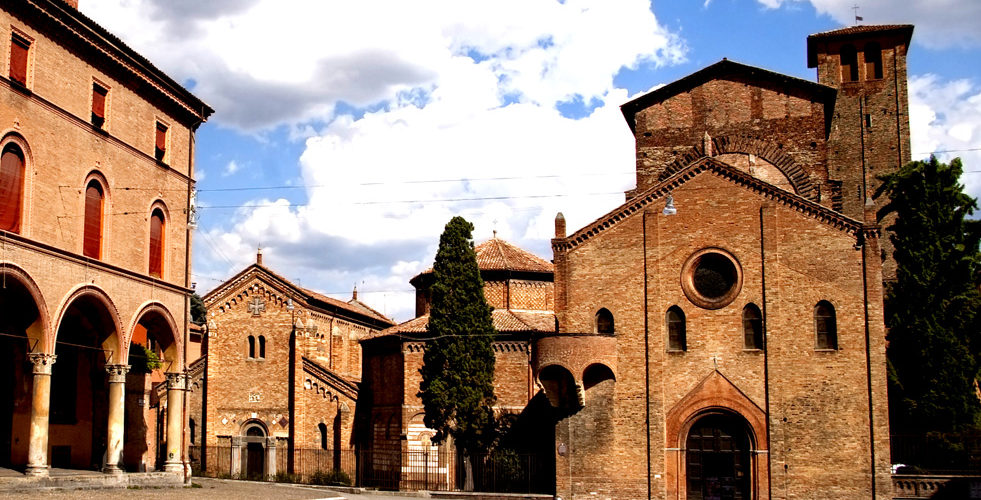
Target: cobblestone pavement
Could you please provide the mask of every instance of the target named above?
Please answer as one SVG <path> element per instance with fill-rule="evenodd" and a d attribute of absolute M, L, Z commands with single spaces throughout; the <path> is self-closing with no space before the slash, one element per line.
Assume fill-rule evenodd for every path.
<path fill-rule="evenodd" d="M 117 500 L 126 499 L 179 499 L 234 500 L 268 499 L 302 499 L 393 500 L 401 497 L 382 494 L 355 494 L 333 491 L 325 487 L 212 479 L 208 478 L 194 478 L 193 482 L 202 487 L 131 489 L 114 489 L 55 491 L 34 491 L 22 493 L 0 493 L 0 499 L 31 499 L 54 500 L 83 499 Z"/>

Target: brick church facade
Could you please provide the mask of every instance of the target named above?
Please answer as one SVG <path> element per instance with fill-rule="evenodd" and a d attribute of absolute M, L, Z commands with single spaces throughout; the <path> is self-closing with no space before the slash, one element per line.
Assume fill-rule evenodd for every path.
<path fill-rule="evenodd" d="M 24 470 L 27 476 L 47 476 L 50 468 L 93 469 L 108 472 L 162 470 L 185 473 L 184 374 L 188 334 L 190 233 L 189 212 L 194 181 L 194 133 L 214 110 L 78 10 L 76 0 L 8 0 L 0 6 L 0 278 L 0 407 L 0 467 Z M 166 381 L 171 413 L 159 414 L 152 383 Z M 147 362 L 148 357 L 160 359 L 159 367 Z"/>
<path fill-rule="evenodd" d="M 356 289 L 351 300 L 344 302 L 300 287 L 265 266 L 260 252 L 256 262 L 202 297 L 209 312 L 202 359 L 192 364 L 190 421 L 195 464 L 210 472 L 262 479 L 286 472 L 309 476 L 314 471 L 342 470 L 354 477 L 356 470 L 353 458 L 347 452 L 353 448 L 354 414 L 357 402 L 362 362 L 360 341 L 395 323 L 357 299 Z"/>
<path fill-rule="evenodd" d="M 567 412 L 555 427 L 556 495 L 564 499 L 587 498 L 891 498 L 883 297 L 884 237 L 876 217 L 876 175 L 893 171 L 910 159 L 905 60 L 913 26 L 857 26 L 809 36 L 806 62 L 819 73 L 815 83 L 724 60 L 624 104 L 621 109 L 636 139 L 637 183 L 624 204 L 569 235 L 560 213 L 553 241 L 557 331 L 537 339 L 533 347 L 533 372 L 554 406 Z"/>

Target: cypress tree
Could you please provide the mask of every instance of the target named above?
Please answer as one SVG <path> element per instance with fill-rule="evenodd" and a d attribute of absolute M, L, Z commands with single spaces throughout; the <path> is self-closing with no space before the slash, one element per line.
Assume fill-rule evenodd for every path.
<path fill-rule="evenodd" d="M 965 431 L 976 427 L 981 410 L 975 384 L 978 372 L 979 327 L 981 323 L 979 285 L 981 221 L 968 219 L 977 207 L 976 200 L 965 194 L 959 180 L 963 168 L 958 158 L 946 165 L 931 157 L 929 161 L 911 162 L 895 173 L 885 177 L 883 186 L 892 201 L 880 211 L 897 213 L 896 222 L 890 227 L 897 269 L 897 280 L 886 287 L 885 312 L 889 343 L 887 353 L 889 363 L 890 423 L 895 433 L 940 433 Z"/>
<path fill-rule="evenodd" d="M 458 216 L 450 220 L 442 234 L 433 269 L 434 281 L 431 290 L 431 301 L 428 326 L 429 339 L 425 350 L 419 396 L 424 406 L 426 425 L 437 432 L 432 441 L 441 442 L 451 435 L 457 448 L 463 453 L 467 469 L 466 489 L 472 489 L 471 458 L 474 454 L 486 450 L 494 438 L 495 421 L 492 407 L 496 401 L 493 389 L 494 364 L 495 360 L 492 345 L 495 333 L 491 317 L 491 310 L 486 301 L 471 234 L 474 225 Z"/>

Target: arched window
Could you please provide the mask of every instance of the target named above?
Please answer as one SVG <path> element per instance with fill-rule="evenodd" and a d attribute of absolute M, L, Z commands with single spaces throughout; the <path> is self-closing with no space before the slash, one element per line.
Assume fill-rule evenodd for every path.
<path fill-rule="evenodd" d="M 196 424 L 194 419 L 190 417 L 189 422 L 190 437 L 190 441 L 192 444 L 195 440 L 196 430 Z"/>
<path fill-rule="evenodd" d="M 828 301 L 821 301 L 815 307 L 814 312 L 816 336 L 816 347 L 819 349 L 838 349 L 836 319 L 834 307 Z"/>
<path fill-rule="evenodd" d="M 0 230 L 15 232 L 19 232 L 24 180 L 24 155 L 19 146 L 11 143 L 5 146 L 0 157 Z"/>
<path fill-rule="evenodd" d="M 264 336 L 260 335 L 258 338 L 259 342 L 259 351 L 258 358 L 263 359 L 265 358 L 265 340 Z"/>
<path fill-rule="evenodd" d="M 841 77 L 843 82 L 854 82 L 858 81 L 857 51 L 854 46 L 849 44 L 842 47 L 840 53 Z"/>
<path fill-rule="evenodd" d="M 256 344 L 254 336 L 250 335 L 248 338 L 248 358 L 253 359 L 255 358 Z"/>
<path fill-rule="evenodd" d="M 97 259 L 101 258 L 103 219 L 104 193 L 102 186 L 98 181 L 93 179 L 88 183 L 85 193 L 85 205 L 83 235 L 83 255 Z"/>
<path fill-rule="evenodd" d="M 149 274 L 154 277 L 161 278 L 162 274 L 164 258 L 164 250 L 165 220 L 163 212 L 161 208 L 154 208 L 151 214 L 150 221 L 149 263 Z"/>
<path fill-rule="evenodd" d="M 672 306 L 667 310 L 666 317 L 666 321 L 668 336 L 668 350 L 673 351 L 684 351 L 687 349 L 686 338 L 686 325 L 685 316 L 682 310 L 677 306 Z"/>
<path fill-rule="evenodd" d="M 612 314 L 607 308 L 602 308 L 596 313 L 595 320 L 595 332 L 601 334 L 614 334 L 614 319 Z"/>
<path fill-rule="evenodd" d="M 744 306 L 742 318 L 744 337 L 744 345 L 745 349 L 763 349 L 763 334 L 762 315 L 760 310 L 755 304 L 751 303 Z"/>
<path fill-rule="evenodd" d="M 883 78 L 882 54 L 880 45 L 875 42 L 866 43 L 864 50 L 864 56 L 866 68 L 866 79 L 879 79 Z"/>
<path fill-rule="evenodd" d="M 322 450 L 328 450 L 328 439 L 327 428 L 324 423 L 318 424 L 318 428 L 320 439 L 320 446 Z"/>

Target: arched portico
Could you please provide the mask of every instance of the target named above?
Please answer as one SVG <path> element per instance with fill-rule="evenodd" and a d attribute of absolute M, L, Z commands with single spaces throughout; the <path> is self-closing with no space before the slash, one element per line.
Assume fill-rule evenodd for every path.
<path fill-rule="evenodd" d="M 51 349 L 45 341 L 49 331 L 48 312 L 42 296 L 36 284 L 24 270 L 3 261 L 0 266 L 0 329 L 0 379 L 5 381 L 0 387 L 0 467 L 25 467 L 30 474 L 41 475 L 47 473 L 47 415 L 50 396 L 50 369 L 54 357 L 45 348 Z M 32 369 L 28 361 L 35 363 Z"/>

